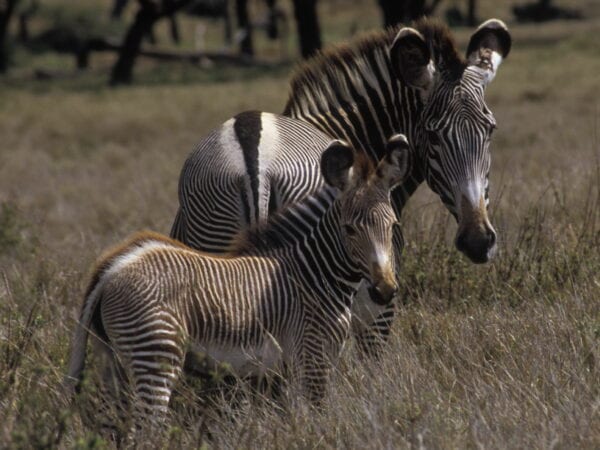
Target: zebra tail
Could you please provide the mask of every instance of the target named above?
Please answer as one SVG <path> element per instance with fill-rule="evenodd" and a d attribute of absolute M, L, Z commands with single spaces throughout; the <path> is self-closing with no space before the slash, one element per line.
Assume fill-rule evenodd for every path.
<path fill-rule="evenodd" d="M 85 366 L 86 351 L 89 334 L 92 324 L 92 320 L 98 308 L 100 300 L 102 296 L 102 288 L 103 280 L 102 273 L 96 273 L 92 282 L 87 290 L 83 307 L 74 334 L 67 372 L 63 384 L 70 400 L 75 394 L 80 392 L 83 373 Z"/>
<path fill-rule="evenodd" d="M 185 247 L 184 245 L 159 234 L 147 231 L 142 231 L 135 234 L 121 244 L 110 249 L 99 259 L 85 294 L 83 307 L 75 330 L 69 362 L 68 371 L 63 383 L 70 398 L 80 390 L 83 372 L 85 364 L 86 351 L 90 330 L 94 329 L 100 339 L 108 339 L 98 316 L 100 303 L 106 281 L 110 271 L 119 260 L 133 250 L 149 242 L 167 243 L 173 246 Z"/>

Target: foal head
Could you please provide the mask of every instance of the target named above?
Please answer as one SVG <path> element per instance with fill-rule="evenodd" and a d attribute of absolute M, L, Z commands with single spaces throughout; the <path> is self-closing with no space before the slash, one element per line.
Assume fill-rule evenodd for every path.
<path fill-rule="evenodd" d="M 392 240 L 392 231 L 396 221 L 396 216 L 390 202 L 390 191 L 402 182 L 408 170 L 409 148 L 406 136 L 397 134 L 388 141 L 385 155 L 375 167 L 364 155 L 356 153 L 352 148 L 340 141 L 336 141 L 327 148 L 321 158 L 322 173 L 326 183 L 339 189 L 339 221 L 342 244 L 354 265 L 370 285 L 371 298 L 378 303 L 385 304 L 391 301 L 398 288 L 395 276 Z"/>

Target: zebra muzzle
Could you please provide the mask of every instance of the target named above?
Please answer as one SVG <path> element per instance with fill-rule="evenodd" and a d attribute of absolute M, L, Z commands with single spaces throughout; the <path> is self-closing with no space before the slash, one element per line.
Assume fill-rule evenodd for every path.
<path fill-rule="evenodd" d="M 369 285 L 368 292 L 370 297 L 372 301 L 379 305 L 386 305 L 390 303 L 393 299 L 398 291 L 398 286 L 394 283 L 379 283 L 376 285 Z"/>
<path fill-rule="evenodd" d="M 486 263 L 494 256 L 496 249 L 496 233 L 489 221 L 483 196 L 480 197 L 479 204 L 475 207 L 468 202 L 467 198 L 463 196 L 461 204 L 461 219 L 455 242 L 457 249 L 466 255 L 472 261 L 476 263 Z"/>

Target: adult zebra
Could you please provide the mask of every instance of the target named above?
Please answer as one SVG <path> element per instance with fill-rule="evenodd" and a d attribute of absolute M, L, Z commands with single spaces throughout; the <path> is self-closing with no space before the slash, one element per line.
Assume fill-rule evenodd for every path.
<path fill-rule="evenodd" d="M 510 51 L 511 38 L 505 23 L 493 18 L 483 23 L 470 38 L 465 59 L 460 56 L 449 30 L 444 24 L 424 18 L 411 27 L 374 32 L 347 45 L 335 47 L 320 54 L 301 66 L 291 82 L 291 93 L 283 115 L 303 121 L 329 136 L 345 140 L 374 160 L 378 160 L 384 155 L 386 138 L 398 132 L 407 135 L 411 148 L 412 169 L 404 183 L 392 193 L 392 203 L 398 218 L 412 193 L 424 180 L 436 192 L 458 223 L 456 247 L 476 263 L 486 262 L 494 255 L 496 248 L 496 233 L 488 218 L 488 178 L 491 162 L 489 146 L 496 120 L 484 101 L 484 90 L 496 75 L 499 65 Z M 195 194 L 201 178 L 213 170 L 211 166 L 197 166 L 198 152 L 191 155 L 184 167 L 180 181 L 180 210 L 171 235 L 193 246 L 179 231 L 183 226 L 199 235 L 204 232 L 202 225 L 189 220 L 189 211 L 201 209 L 206 200 Z M 388 334 L 394 313 L 393 306 L 382 309 L 374 307 L 360 313 L 367 326 L 358 328 L 359 345 L 366 351 L 375 353 Z M 268 159 L 288 161 L 290 165 L 300 162 L 286 146 L 279 146 L 277 150 L 270 153 Z M 253 133 L 256 142 L 269 136 L 270 129 L 262 129 L 256 120 Z M 298 186 L 283 184 L 277 196 L 284 198 L 287 190 L 298 193 Z M 248 178 L 257 180 L 276 175 L 248 171 Z M 395 235 L 395 244 L 398 255 L 402 247 L 401 235 L 398 231 Z M 306 166 L 307 176 L 318 178 L 318 172 Z M 263 156 L 257 143 L 254 160 L 259 160 Z"/>

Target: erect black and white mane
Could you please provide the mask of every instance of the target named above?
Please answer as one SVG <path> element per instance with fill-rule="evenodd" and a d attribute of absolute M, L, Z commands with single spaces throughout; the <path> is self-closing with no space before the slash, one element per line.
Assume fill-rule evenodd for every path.
<path fill-rule="evenodd" d="M 351 92 L 390 83 L 390 75 L 395 73 L 389 53 L 389 49 L 402 26 L 367 33 L 346 44 L 341 44 L 324 50 L 308 61 L 301 64 L 290 82 L 290 97 L 284 111 L 284 115 L 290 115 L 292 106 L 303 101 L 314 101 L 320 98 L 328 101 L 330 106 L 334 106 L 336 102 L 353 101 L 357 98 Z M 423 18 L 413 23 L 413 28 L 420 32 L 428 44 L 435 63 L 445 77 L 456 80 L 461 76 L 468 62 L 460 55 L 454 39 L 446 25 L 434 19 Z M 349 73 L 355 76 L 349 78 Z"/>
<path fill-rule="evenodd" d="M 422 107 L 422 101 L 417 90 L 409 87 L 398 74 L 390 54 L 390 48 L 401 27 L 366 34 L 349 43 L 325 50 L 307 62 L 300 65 L 290 83 L 290 96 L 284 111 L 286 115 L 308 121 L 331 136 L 346 138 L 354 146 L 365 151 L 375 160 L 380 159 L 386 138 L 398 132 L 406 133 L 412 145 L 417 137 L 411 134 L 418 119 L 416 115 Z M 424 37 L 441 76 L 450 81 L 459 79 L 467 65 L 467 61 L 460 55 L 448 27 L 440 22 L 429 19 L 421 19 L 413 25 Z M 321 121 L 312 119 L 321 115 L 331 116 L 331 120 Z M 353 124 L 352 130 L 348 130 L 347 121 Z"/>

